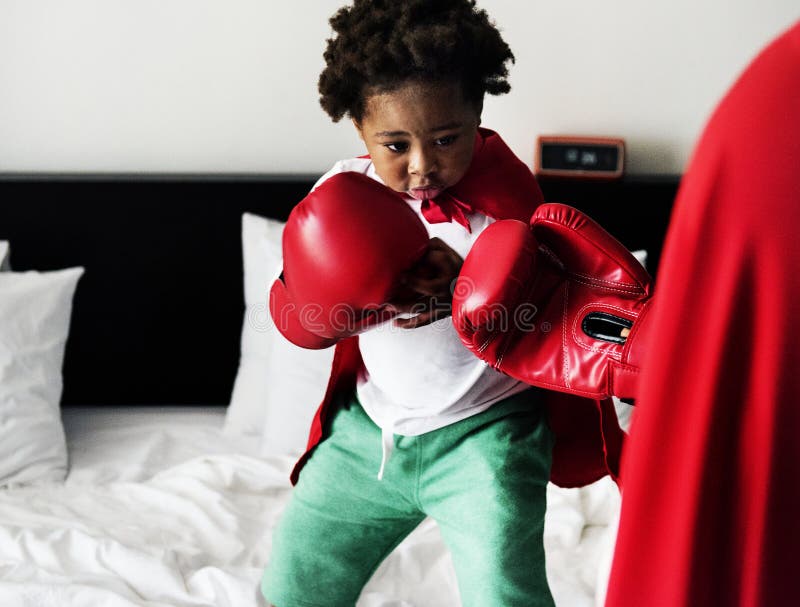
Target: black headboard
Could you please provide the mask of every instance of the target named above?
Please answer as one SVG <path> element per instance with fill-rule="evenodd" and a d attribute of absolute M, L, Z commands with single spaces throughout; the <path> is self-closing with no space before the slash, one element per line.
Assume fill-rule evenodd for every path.
<path fill-rule="evenodd" d="M 307 194 L 317 175 L 275 176 L 106 176 L 0 175 L 0 240 L 11 241 L 11 261 L 14 271 L 55 269 L 81 265 L 88 269 L 78 285 L 64 367 L 64 404 L 227 404 L 238 365 L 242 317 L 244 308 L 241 244 L 241 216 L 244 211 L 284 220 L 294 204 Z M 648 248 L 652 267 L 656 267 L 678 181 L 678 177 L 630 177 L 618 182 L 542 181 L 546 200 L 572 204 L 590 214 L 629 248 Z"/>

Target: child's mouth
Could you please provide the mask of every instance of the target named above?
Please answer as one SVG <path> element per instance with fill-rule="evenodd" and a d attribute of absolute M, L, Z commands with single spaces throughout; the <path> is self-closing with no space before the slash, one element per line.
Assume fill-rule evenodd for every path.
<path fill-rule="evenodd" d="M 412 188 L 407 193 L 412 197 L 419 200 L 427 200 L 435 198 L 443 192 L 445 188 L 441 186 L 428 186 L 424 187 Z"/>

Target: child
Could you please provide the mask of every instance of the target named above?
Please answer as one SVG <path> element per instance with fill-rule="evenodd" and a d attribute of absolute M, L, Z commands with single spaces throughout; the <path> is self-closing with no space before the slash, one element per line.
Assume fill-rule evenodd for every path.
<path fill-rule="evenodd" d="M 450 286 L 458 274 L 462 260 L 482 230 L 496 219 L 514 218 L 526 221 L 543 198 L 531 173 L 493 132 L 479 128 L 484 94 L 508 93 L 507 65 L 514 57 L 485 12 L 469 0 L 357 0 L 330 19 L 336 36 L 329 41 L 319 85 L 322 106 L 334 121 L 350 117 L 370 156 L 339 162 L 320 182 L 341 171 L 360 171 L 401 194 L 423 220 L 432 239 L 426 258 L 405 277 L 409 297 L 395 303 L 399 306 L 417 305 L 414 316 L 394 321 L 397 330 L 376 329 L 338 343 L 329 389 L 311 431 L 310 448 L 293 473 L 294 494 L 274 534 L 271 559 L 261 584 L 264 597 L 276 607 L 353 605 L 377 566 L 427 515 L 435 519 L 452 554 L 464 606 L 553 606 L 546 578 L 542 536 L 553 445 L 542 393 L 490 368 L 463 347 L 443 304 L 451 300 Z M 605 459 L 590 475 L 590 481 L 608 472 Z"/>

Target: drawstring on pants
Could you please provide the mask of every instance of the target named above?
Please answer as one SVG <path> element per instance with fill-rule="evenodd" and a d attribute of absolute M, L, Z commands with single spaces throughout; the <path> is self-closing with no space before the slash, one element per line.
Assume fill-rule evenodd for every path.
<path fill-rule="evenodd" d="M 394 442 L 394 437 L 393 428 L 382 428 L 381 434 L 382 450 L 382 459 L 377 478 L 378 480 L 382 480 L 383 478 L 385 466 L 392 453 Z"/>

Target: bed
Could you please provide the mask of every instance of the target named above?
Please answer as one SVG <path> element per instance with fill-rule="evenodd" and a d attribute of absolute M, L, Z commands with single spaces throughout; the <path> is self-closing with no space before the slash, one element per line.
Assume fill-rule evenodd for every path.
<path fill-rule="evenodd" d="M 0 491 L 0 606 L 263 606 L 258 593 L 259 577 L 270 556 L 271 532 L 290 495 L 289 472 L 303 444 L 307 425 L 324 382 L 329 352 L 308 354 L 277 340 L 263 303 L 263 286 L 279 261 L 281 223 L 317 176 L 107 176 L 7 175 L 0 177 L 0 242 L 0 318 L 0 459 L 0 479 L 6 478 Z M 545 539 L 548 577 L 558 606 L 578 607 L 602 605 L 620 502 L 616 486 L 607 478 L 580 490 L 549 487 Z M 615 183 L 543 181 L 546 199 L 574 204 L 600 221 L 631 249 L 647 249 L 651 269 L 657 262 L 678 177 L 633 177 Z M 358 607 L 454 607 L 460 604 L 451 561 L 433 521 L 425 520 L 378 569 L 359 599 Z M 617 403 L 624 423 L 631 408 Z"/>

